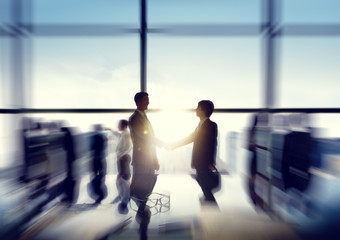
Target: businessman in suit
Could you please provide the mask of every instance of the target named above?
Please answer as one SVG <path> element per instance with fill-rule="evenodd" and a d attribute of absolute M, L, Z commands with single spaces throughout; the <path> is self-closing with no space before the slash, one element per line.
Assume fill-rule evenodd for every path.
<path fill-rule="evenodd" d="M 137 216 L 146 212 L 145 208 L 148 197 L 151 194 L 157 179 L 157 175 L 155 173 L 160 167 L 157 159 L 155 146 L 161 146 L 164 144 L 155 137 L 152 126 L 145 113 L 149 104 L 149 100 L 148 93 L 144 92 L 137 92 L 134 98 L 137 108 L 129 119 L 129 123 L 130 133 L 133 145 L 133 151 L 132 160 L 133 172 L 130 190 L 131 197 L 134 199 L 139 207 L 138 209 Z"/>
<path fill-rule="evenodd" d="M 212 192 L 213 188 L 215 187 L 212 178 L 213 173 L 216 169 L 216 163 L 217 137 L 218 131 L 217 124 L 209 119 L 214 109 L 214 103 L 208 100 L 203 100 L 198 103 L 196 110 L 196 116 L 200 118 L 199 124 L 195 131 L 187 137 L 174 143 L 167 145 L 167 148 L 173 149 L 193 142 L 193 146 L 191 166 L 192 168 L 196 169 L 196 179 L 202 190 L 204 195 L 204 201 L 212 203 L 217 203 Z"/>

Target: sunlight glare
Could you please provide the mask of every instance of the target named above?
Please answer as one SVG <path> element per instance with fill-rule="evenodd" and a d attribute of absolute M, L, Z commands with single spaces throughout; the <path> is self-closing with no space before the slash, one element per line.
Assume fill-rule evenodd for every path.
<path fill-rule="evenodd" d="M 192 112 L 181 110 L 167 110 L 157 114 L 148 114 L 152 120 L 153 127 L 155 131 L 156 137 L 166 142 L 170 142 L 178 140 L 183 138 L 187 136 L 193 132 L 198 124 L 199 120 L 196 116 L 194 112 Z"/>

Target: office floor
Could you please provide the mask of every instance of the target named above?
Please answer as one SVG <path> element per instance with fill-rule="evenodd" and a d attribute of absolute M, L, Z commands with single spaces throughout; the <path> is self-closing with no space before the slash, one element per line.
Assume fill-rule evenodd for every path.
<path fill-rule="evenodd" d="M 195 180 L 189 175 L 176 175 L 159 175 L 154 191 L 150 198 L 149 204 L 151 215 L 150 221 L 146 223 L 148 239 L 250 239 L 272 239 L 276 236 L 287 236 L 291 239 L 296 237 L 294 232 L 288 225 L 275 221 L 260 211 L 256 211 L 249 201 L 244 188 L 245 184 L 244 179 L 241 175 L 222 175 L 222 189 L 215 194 L 218 207 L 200 203 L 201 191 Z M 125 214 L 120 214 L 117 207 L 118 203 L 111 203 L 117 195 L 115 184 L 115 175 L 107 175 L 105 180 L 108 191 L 108 197 L 98 206 L 90 205 L 95 201 L 87 195 L 87 185 L 90 176 L 85 176 L 81 179 L 79 187 L 79 197 L 77 203 L 69 208 L 57 206 L 41 217 L 22 239 L 138 239 L 140 235 L 141 224 L 136 219 L 136 207 L 132 201 L 129 206 L 129 211 Z"/>

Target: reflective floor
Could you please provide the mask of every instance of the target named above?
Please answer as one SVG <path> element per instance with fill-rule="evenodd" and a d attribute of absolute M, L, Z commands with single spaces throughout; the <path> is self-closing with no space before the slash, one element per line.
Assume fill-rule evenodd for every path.
<path fill-rule="evenodd" d="M 89 197 L 87 190 L 87 185 L 89 181 L 89 176 L 84 176 L 81 180 L 79 186 L 79 197 L 77 203 L 71 206 L 57 205 L 41 215 L 20 239 L 41 239 L 250 239 L 274 239 L 278 236 L 290 236 L 284 239 L 292 239 L 296 238 L 294 231 L 290 226 L 270 218 L 261 211 L 256 211 L 249 201 L 245 191 L 243 177 L 239 175 L 222 175 L 222 189 L 215 194 L 218 206 L 210 206 L 200 201 L 201 191 L 195 180 L 189 175 L 176 175 L 159 175 L 156 185 L 148 203 L 150 211 L 150 218 L 144 219 L 136 219 L 136 204 L 131 200 L 126 214 L 118 213 L 118 202 L 112 203 L 117 196 L 117 190 L 115 186 L 115 175 L 107 175 L 105 180 L 108 191 L 108 195 L 99 206 L 93 205 L 94 200 Z"/>

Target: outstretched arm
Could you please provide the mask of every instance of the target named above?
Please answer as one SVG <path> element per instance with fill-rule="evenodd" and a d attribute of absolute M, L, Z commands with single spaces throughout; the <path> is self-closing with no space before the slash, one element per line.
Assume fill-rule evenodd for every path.
<path fill-rule="evenodd" d="M 115 136 L 117 137 L 121 136 L 121 133 L 118 132 L 113 130 L 110 128 L 104 128 L 104 130 L 109 131 Z"/>
<path fill-rule="evenodd" d="M 197 128 L 195 131 L 188 136 L 184 138 L 174 142 L 170 143 L 165 146 L 167 150 L 172 150 L 179 147 L 186 145 L 194 141 L 194 139 L 196 134 Z"/>
<path fill-rule="evenodd" d="M 161 140 L 155 137 L 153 139 L 154 146 L 155 145 L 159 147 L 164 147 L 165 145 L 164 141 Z"/>

